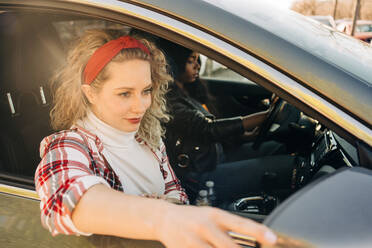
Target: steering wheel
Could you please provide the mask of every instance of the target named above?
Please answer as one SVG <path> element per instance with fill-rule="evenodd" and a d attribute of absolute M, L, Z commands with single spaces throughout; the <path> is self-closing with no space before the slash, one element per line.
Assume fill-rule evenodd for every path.
<path fill-rule="evenodd" d="M 273 106 L 272 106 L 267 118 L 260 128 L 257 136 L 253 144 L 253 149 L 257 150 L 265 139 L 270 128 L 276 119 L 279 114 L 283 109 L 286 104 L 287 103 L 283 100 L 279 98 L 278 100 L 274 101 Z M 275 99 L 275 95 L 273 95 L 272 99 Z"/>

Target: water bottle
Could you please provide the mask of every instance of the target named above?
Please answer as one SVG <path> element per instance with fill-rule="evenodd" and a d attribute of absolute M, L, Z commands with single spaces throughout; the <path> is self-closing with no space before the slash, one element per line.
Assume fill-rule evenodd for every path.
<path fill-rule="evenodd" d="M 214 182 L 212 181 L 206 181 L 206 184 L 205 184 L 207 188 L 208 195 L 208 199 L 211 205 L 212 206 L 216 206 L 216 193 L 214 189 Z"/>
<path fill-rule="evenodd" d="M 208 197 L 208 191 L 206 190 L 200 190 L 199 193 L 199 195 L 197 199 L 196 200 L 196 205 L 199 206 L 210 206 L 210 203 Z"/>

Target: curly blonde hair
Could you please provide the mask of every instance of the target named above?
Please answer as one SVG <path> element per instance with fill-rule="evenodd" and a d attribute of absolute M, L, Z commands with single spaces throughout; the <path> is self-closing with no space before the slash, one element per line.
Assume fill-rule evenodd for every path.
<path fill-rule="evenodd" d="M 101 30 L 89 30 L 81 37 L 73 47 L 68 54 L 66 63 L 62 67 L 54 76 L 52 81 L 53 91 L 53 107 L 50 114 L 52 127 L 56 130 L 68 129 L 79 120 L 84 118 L 87 114 L 90 103 L 82 91 L 81 86 L 83 82 L 83 71 L 89 59 L 95 51 L 97 49 L 109 41 L 118 38 L 123 34 L 117 32 L 111 33 Z M 151 75 L 153 87 L 152 96 L 152 103 L 144 115 L 137 133 L 150 147 L 155 149 L 159 147 L 161 138 L 166 133 L 161 124 L 169 121 L 169 116 L 166 112 L 165 94 L 168 88 L 168 84 L 172 79 L 167 70 L 166 60 L 164 54 L 152 43 L 145 39 L 137 38 L 143 44 L 147 47 L 150 52 L 150 56 L 138 48 L 124 49 L 110 61 L 115 62 L 120 62 L 132 59 L 139 59 L 149 61 L 151 68 Z M 106 66 L 98 75 L 94 81 L 90 84 L 95 90 L 100 90 L 105 80 L 108 78 Z"/>

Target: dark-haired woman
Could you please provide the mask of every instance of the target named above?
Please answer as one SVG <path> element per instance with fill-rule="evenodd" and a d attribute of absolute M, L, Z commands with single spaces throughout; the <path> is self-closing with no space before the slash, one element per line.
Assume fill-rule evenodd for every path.
<path fill-rule="evenodd" d="M 254 139 L 255 130 L 265 121 L 269 110 L 256 113 L 247 116 L 221 119 L 216 119 L 212 112 L 214 107 L 210 103 L 210 98 L 207 88 L 199 78 L 200 62 L 199 53 L 177 45 L 167 43 L 163 48 L 168 58 L 175 81 L 167 95 L 168 106 L 172 117 L 170 122 L 166 124 L 166 145 L 171 164 L 184 185 L 191 200 L 195 199 L 198 191 L 204 187 L 205 181 L 210 180 L 215 181 L 215 186 L 218 192 L 219 201 L 226 201 L 251 194 L 258 194 L 266 184 L 262 179 L 265 174 L 275 175 L 275 187 L 288 188 L 294 161 L 290 155 L 268 156 L 274 154 L 284 154 L 283 146 L 275 142 L 266 143 L 258 150 L 254 150 L 251 143 L 245 143 L 230 147 L 226 149 L 226 141 L 243 138 L 248 139 Z"/>

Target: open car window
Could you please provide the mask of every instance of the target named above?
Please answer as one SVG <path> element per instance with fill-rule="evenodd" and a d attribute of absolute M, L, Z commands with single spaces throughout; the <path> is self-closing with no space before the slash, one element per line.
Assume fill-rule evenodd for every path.
<path fill-rule="evenodd" d="M 73 41 L 87 29 L 101 29 L 116 30 L 128 34 L 132 28 L 124 25 L 93 18 L 69 15 L 53 15 L 29 13 L 18 13 L 5 12 L 0 15 L 3 23 L 8 25 L 1 25 L 1 37 L 4 42 L 2 46 L 3 59 L 7 59 L 7 63 L 1 63 L 3 72 L 0 88 L 3 96 L 1 111 L 3 129 L 1 142 L 0 172 L 27 177 L 32 179 L 37 165 L 40 161 L 39 152 L 39 145 L 42 138 L 52 133 L 49 121 L 49 115 L 52 99 L 49 82 L 52 75 L 65 58 L 67 50 Z M 272 94 L 260 86 L 246 84 L 249 80 L 210 58 L 202 56 L 201 78 L 208 82 L 211 92 L 219 102 L 218 106 L 222 117 L 229 117 L 253 113 L 265 109 L 265 102 Z M 292 121 L 298 121 L 298 111 L 291 110 L 296 113 L 286 118 Z M 29 41 L 27 44 L 18 41 L 27 36 Z M 34 57 L 36 51 L 40 56 Z M 219 84 L 214 83 L 219 80 Z"/>
<path fill-rule="evenodd" d="M 221 80 L 227 80 L 241 82 L 246 82 L 250 81 L 250 80 L 231 70 L 227 67 L 221 64 L 214 60 L 203 55 L 201 55 L 201 63 L 200 76 L 202 79 Z"/>

